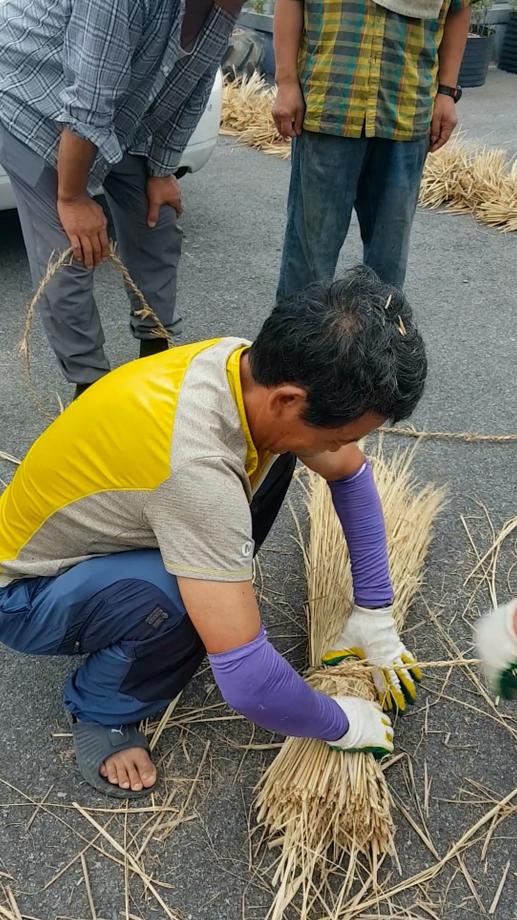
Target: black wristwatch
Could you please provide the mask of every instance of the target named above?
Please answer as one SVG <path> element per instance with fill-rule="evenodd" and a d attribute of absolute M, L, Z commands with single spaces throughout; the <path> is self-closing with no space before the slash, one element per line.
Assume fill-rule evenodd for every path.
<path fill-rule="evenodd" d="M 455 103 L 458 103 L 462 96 L 463 92 L 461 86 L 453 87 L 442 84 L 439 84 L 437 92 L 440 94 L 446 95 L 451 97 Z"/>

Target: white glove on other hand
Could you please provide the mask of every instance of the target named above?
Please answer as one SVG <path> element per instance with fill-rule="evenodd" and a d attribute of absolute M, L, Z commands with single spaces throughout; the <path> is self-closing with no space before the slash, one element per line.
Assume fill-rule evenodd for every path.
<path fill-rule="evenodd" d="M 407 703 L 413 703 L 416 697 L 416 683 L 422 679 L 422 671 L 414 665 L 415 659 L 402 643 L 396 629 L 391 606 L 379 609 L 371 609 L 354 606 L 335 647 L 326 653 L 322 660 L 324 665 L 334 665 L 347 658 L 367 659 L 369 663 L 376 666 L 373 672 L 373 678 L 382 705 L 385 710 L 405 711 Z"/>
<path fill-rule="evenodd" d="M 335 741 L 327 742 L 332 749 L 353 752 L 368 752 L 380 757 L 393 753 L 393 730 L 390 719 L 382 710 L 379 704 L 355 697 L 345 696 L 335 696 L 334 699 L 343 711 L 348 720 L 349 728 L 345 735 Z"/>
<path fill-rule="evenodd" d="M 487 680 L 494 692 L 506 699 L 517 698 L 517 599 L 506 604 L 499 606 L 480 619 L 476 627 L 476 639 L 479 655 L 483 663 L 483 669 Z"/>

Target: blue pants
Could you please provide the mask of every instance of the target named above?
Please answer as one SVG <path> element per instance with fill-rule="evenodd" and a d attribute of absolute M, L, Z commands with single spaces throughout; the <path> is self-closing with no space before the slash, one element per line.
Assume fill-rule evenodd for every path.
<path fill-rule="evenodd" d="M 393 141 L 376 138 L 349 138 L 305 131 L 293 142 L 292 167 L 288 201 L 288 215 L 277 296 L 279 304 L 315 281 L 329 281 L 333 279 L 339 254 L 347 235 L 353 207 L 358 217 L 364 251 L 364 263 L 376 271 L 382 281 L 402 287 L 405 277 L 411 228 L 417 203 L 421 178 L 429 143 L 428 137 L 414 141 Z"/>
<path fill-rule="evenodd" d="M 159 550 L 137 550 L 92 558 L 74 566 L 58 576 L 18 580 L 0 591 L 0 641 L 14 650 L 35 655 L 87 655 L 86 661 L 67 679 L 64 694 L 65 706 L 81 721 L 98 723 L 109 726 L 135 723 L 162 710 L 191 679 L 205 655 L 205 649 L 184 607 L 175 577 L 166 571 Z M 285 496 L 295 464 L 295 458 L 287 454 L 277 460 L 254 498 L 251 508 L 255 546 L 257 550 L 267 535 Z"/>

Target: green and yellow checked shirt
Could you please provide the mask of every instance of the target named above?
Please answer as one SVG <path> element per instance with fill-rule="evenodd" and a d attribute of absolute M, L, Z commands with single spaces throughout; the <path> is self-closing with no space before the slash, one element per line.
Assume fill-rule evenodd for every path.
<path fill-rule="evenodd" d="M 304 32 L 300 58 L 300 78 L 306 101 L 305 130 L 349 137 L 378 137 L 396 140 L 411 140 L 423 137 L 429 132 L 437 80 L 438 52 L 448 11 L 470 6 L 470 0 L 444 0 L 438 19 L 411 19 L 389 11 L 370 0 L 304 0 Z"/>

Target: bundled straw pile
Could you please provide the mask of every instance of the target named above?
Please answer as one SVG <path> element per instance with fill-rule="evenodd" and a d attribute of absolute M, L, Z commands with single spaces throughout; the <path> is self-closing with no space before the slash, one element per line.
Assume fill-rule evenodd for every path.
<path fill-rule="evenodd" d="M 221 133 L 232 136 L 238 136 L 244 144 L 260 149 L 264 153 L 278 155 L 289 159 L 291 150 L 290 140 L 285 140 L 278 133 L 271 113 L 276 94 L 276 89 L 268 86 L 257 71 L 250 76 L 233 81 L 226 81 L 223 94 L 222 122 Z"/>
<path fill-rule="evenodd" d="M 258 818 L 273 838 L 271 844 L 281 847 L 274 879 L 277 890 L 270 917 L 279 920 L 299 891 L 302 899 L 301 916 L 306 918 L 312 903 L 324 904 L 328 914 L 330 901 L 335 915 L 354 881 L 358 856 L 365 855 L 373 868 L 369 884 L 375 877 L 378 857 L 393 850 L 393 831 L 389 793 L 383 771 L 372 755 L 333 752 L 324 742 L 289 738 L 261 780 L 258 798 Z M 309 491 L 310 537 L 305 556 L 309 591 L 308 620 L 311 684 L 325 693 L 376 698 L 370 669 L 361 662 L 345 662 L 334 668 L 319 668 L 321 656 L 337 637 L 352 606 L 352 584 L 347 547 L 325 482 L 319 476 L 311 476 Z M 443 493 L 432 486 L 416 488 L 411 468 L 412 450 L 396 454 L 389 460 L 379 451 L 373 459 L 375 477 L 385 513 L 391 570 L 396 596 L 395 617 L 400 628 L 423 575 L 423 565 L 432 534 L 432 524 L 443 502 Z M 340 877 L 338 893 L 328 886 L 336 872 Z M 348 859 L 348 869 L 343 876 L 344 859 Z"/>
<path fill-rule="evenodd" d="M 435 208 L 445 205 L 448 209 L 457 213 L 472 213 L 477 219 L 506 232 L 517 231 L 517 161 L 509 160 L 506 152 L 499 149 L 468 149 L 454 142 L 427 158 L 421 189 L 420 204 L 425 207 Z M 243 143 L 267 153 L 290 158 L 290 139 L 286 140 L 278 134 L 271 113 L 276 93 L 275 88 L 268 86 L 260 75 L 256 74 L 226 84 L 224 90 L 222 121 L 222 134 L 238 136 Z"/>
<path fill-rule="evenodd" d="M 420 194 L 420 204 L 425 207 L 436 208 L 446 204 L 448 210 L 458 213 L 471 213 L 479 220 L 506 232 L 517 231 L 517 161 L 510 161 L 505 151 L 500 149 L 467 149 L 453 142 L 437 154 L 427 158 Z"/>

